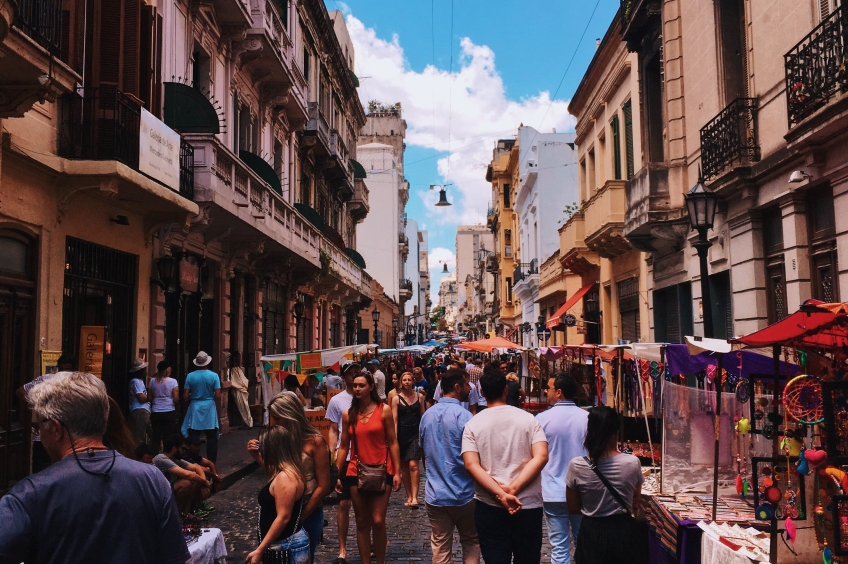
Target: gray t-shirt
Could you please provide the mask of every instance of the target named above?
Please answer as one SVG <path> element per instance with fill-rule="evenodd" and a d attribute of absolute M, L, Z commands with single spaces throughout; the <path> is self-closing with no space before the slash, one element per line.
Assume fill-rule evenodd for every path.
<path fill-rule="evenodd" d="M 172 485 L 176 481 L 180 478 L 170 471 L 174 468 L 179 467 L 187 470 L 190 464 L 182 459 L 172 460 L 164 454 L 159 454 L 154 457 L 153 460 L 154 465 L 161 471 Z"/>
<path fill-rule="evenodd" d="M 602 517 L 625 513 L 620 504 L 613 496 L 583 457 L 576 457 L 570 461 L 565 481 L 566 485 L 580 493 L 582 505 L 582 515 L 590 517 Z M 631 513 L 634 493 L 640 488 L 644 480 L 639 459 L 632 455 L 621 454 L 607 458 L 601 459 L 598 464 L 598 469 L 627 505 L 627 512 Z"/>

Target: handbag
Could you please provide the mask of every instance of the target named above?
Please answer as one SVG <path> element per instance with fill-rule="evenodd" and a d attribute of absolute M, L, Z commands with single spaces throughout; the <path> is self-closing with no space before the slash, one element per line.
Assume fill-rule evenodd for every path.
<path fill-rule="evenodd" d="M 583 458 L 594 472 L 621 507 L 625 509 L 627 517 L 629 521 L 632 538 L 635 542 L 631 544 L 632 558 L 631 563 L 648 562 L 650 550 L 649 552 L 648 538 L 649 528 L 646 520 L 639 520 L 634 517 L 621 495 L 600 471 L 597 466 L 586 455 Z"/>
<path fill-rule="evenodd" d="M 360 460 L 356 433 L 354 428 L 353 436 L 353 440 L 357 463 L 357 485 L 358 491 L 364 493 L 380 494 L 385 493 L 387 473 L 387 464 L 389 453 L 388 443 L 386 446 L 386 460 L 380 464 L 365 464 Z"/>
<path fill-rule="evenodd" d="M 305 532 L 300 522 L 302 511 L 304 504 L 304 499 L 302 498 L 300 504 L 295 524 L 294 531 L 290 536 L 273 544 L 280 546 L 267 548 L 263 551 L 262 564 L 296 564 L 295 559 L 292 558 L 292 541 L 296 540 L 296 537 L 305 536 Z M 257 535 L 260 543 L 263 541 L 260 527 L 261 519 L 261 507 L 260 505 L 259 516 L 259 521 L 257 524 Z M 308 536 L 306 541 L 308 547 Z"/>

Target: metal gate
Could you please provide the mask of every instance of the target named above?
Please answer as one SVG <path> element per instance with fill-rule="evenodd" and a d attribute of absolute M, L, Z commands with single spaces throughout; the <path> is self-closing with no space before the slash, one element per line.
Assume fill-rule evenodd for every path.
<path fill-rule="evenodd" d="M 64 286 L 62 350 L 77 356 L 79 348 L 80 327 L 85 325 L 104 326 L 106 346 L 103 365 L 102 378 L 109 394 L 126 410 L 128 398 L 128 367 L 134 355 L 134 339 L 136 286 L 139 258 L 135 255 L 67 236 Z"/>

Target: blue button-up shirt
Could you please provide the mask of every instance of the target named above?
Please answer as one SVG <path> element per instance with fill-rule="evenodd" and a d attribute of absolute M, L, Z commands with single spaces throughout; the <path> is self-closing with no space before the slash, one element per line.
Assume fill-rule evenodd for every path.
<path fill-rule="evenodd" d="M 566 502 L 565 479 L 570 462 L 573 458 L 587 455 L 587 451 L 583 445 L 587 427 L 588 413 L 575 405 L 574 401 L 559 401 L 552 408 L 537 415 L 537 420 L 542 427 L 548 440 L 548 448 L 549 456 L 548 461 L 541 473 L 543 502 Z"/>
<path fill-rule="evenodd" d="M 452 398 L 441 398 L 439 402 L 425 412 L 420 423 L 420 441 L 427 461 L 425 495 L 425 503 L 435 506 L 462 506 L 472 501 L 474 496 L 474 482 L 465 468 L 461 454 L 463 428 L 473 415 L 461 406 L 459 400 Z"/>

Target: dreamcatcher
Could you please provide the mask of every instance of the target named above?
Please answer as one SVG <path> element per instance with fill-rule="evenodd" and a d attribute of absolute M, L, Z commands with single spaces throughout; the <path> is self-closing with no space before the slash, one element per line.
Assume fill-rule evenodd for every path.
<path fill-rule="evenodd" d="M 824 422 L 823 396 L 821 383 L 817 378 L 806 375 L 799 375 L 788 382 L 783 392 L 783 402 L 785 414 L 803 425 L 816 425 Z"/>

